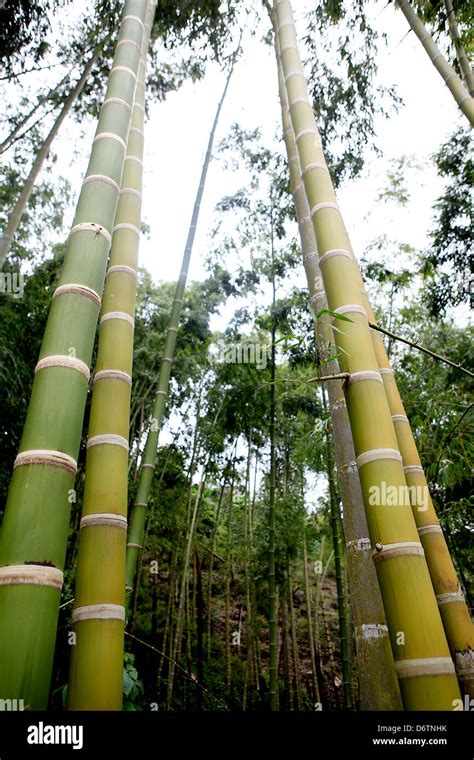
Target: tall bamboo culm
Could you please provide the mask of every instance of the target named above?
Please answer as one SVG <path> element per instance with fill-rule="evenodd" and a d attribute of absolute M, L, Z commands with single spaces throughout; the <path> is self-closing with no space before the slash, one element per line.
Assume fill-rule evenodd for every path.
<path fill-rule="evenodd" d="M 155 6 L 150 4 L 147 11 L 137 86 L 119 201 L 115 221 L 110 258 L 102 302 L 97 358 L 92 395 L 86 459 L 84 498 L 80 531 L 74 608 L 72 618 L 76 638 L 72 653 L 68 698 L 68 708 L 74 710 L 121 710 L 122 696 L 125 602 L 125 569 L 128 490 L 128 444 L 132 371 L 134 319 L 141 214 L 146 58 L 153 14 Z M 135 47 L 134 39 L 125 43 Z"/>
<path fill-rule="evenodd" d="M 365 710 L 399 710 L 402 706 L 400 694 L 379 586 L 371 555 L 371 547 L 360 483 L 357 470 L 349 420 L 341 381 L 335 380 L 327 384 L 339 486 L 343 504 L 344 536 L 355 633 L 360 695 L 360 709 Z M 299 230 L 303 260 L 311 306 L 317 312 L 328 307 L 320 270 L 315 236 L 301 172 L 294 134 L 288 109 L 286 89 L 281 70 L 279 65 L 279 86 L 284 140 L 287 152 L 291 190 L 293 195 Z M 325 374 L 339 374 L 339 368 L 336 359 L 326 360 L 335 350 L 332 329 L 325 314 L 315 321 L 320 356 L 323 360 Z"/>
<path fill-rule="evenodd" d="M 455 49 L 459 67 L 466 87 L 472 97 L 474 97 L 474 74 L 463 45 L 456 19 L 455 12 L 453 5 L 452 0 L 444 0 L 444 5 L 451 37 Z"/>
<path fill-rule="evenodd" d="M 410 4 L 409 0 L 396 0 L 396 4 L 400 9 L 406 18 L 411 29 L 416 35 L 422 44 L 432 63 L 439 73 L 460 109 L 469 121 L 472 127 L 474 124 L 474 99 L 464 85 L 464 83 L 443 55 L 434 41 L 431 35 Z"/>
<path fill-rule="evenodd" d="M 9 216 L 4 233 L 0 238 L 0 268 L 2 267 L 8 255 L 22 217 L 25 211 L 37 178 L 43 165 L 44 161 L 61 126 L 83 88 L 93 67 L 98 59 L 102 46 L 98 46 L 86 64 L 81 76 L 67 97 L 61 110 L 38 152 L 16 202 Z"/>
<path fill-rule="evenodd" d="M 383 494 L 383 484 L 397 490 L 406 489 L 406 481 L 393 423 L 375 353 L 350 243 L 337 203 L 331 179 L 326 165 L 299 55 L 291 5 L 287 0 L 275 0 L 275 11 L 282 66 L 287 91 L 290 114 L 315 235 L 325 290 L 330 310 L 348 316 L 350 320 L 335 337 L 341 370 L 351 375 L 345 386 L 346 401 L 376 569 L 383 600 L 404 707 L 409 710 L 450 710 L 460 695 L 453 665 L 427 566 L 410 505 L 402 504 L 394 508 L 385 501 L 374 505 L 369 498 L 371 486 Z"/>
<path fill-rule="evenodd" d="M 79 198 L 59 284 L 54 293 L 35 375 L 30 403 L 10 487 L 0 539 L 0 694 L 2 698 L 21 698 L 29 709 L 43 709 L 47 706 L 70 515 L 70 504 L 75 498 L 73 489 L 86 400 L 91 358 L 112 232 L 120 189 L 143 37 L 146 0 L 126 0 L 117 46 L 88 167 Z M 138 45 L 119 44 L 127 39 L 133 39 Z"/>
<path fill-rule="evenodd" d="M 183 305 L 184 296 L 192 251 L 208 169 L 210 164 L 215 135 L 221 111 L 230 82 L 235 62 L 240 47 L 240 43 L 233 58 L 222 96 L 219 102 L 210 134 L 186 243 L 166 334 L 165 345 L 160 367 L 158 389 L 156 393 L 151 424 L 148 432 L 140 466 L 137 492 L 130 518 L 130 523 L 127 546 L 126 567 L 126 577 L 127 603 L 134 586 L 138 559 L 143 547 L 143 540 L 149 496 L 153 479 L 159 437 L 169 390 L 169 384 L 178 328 Z"/>

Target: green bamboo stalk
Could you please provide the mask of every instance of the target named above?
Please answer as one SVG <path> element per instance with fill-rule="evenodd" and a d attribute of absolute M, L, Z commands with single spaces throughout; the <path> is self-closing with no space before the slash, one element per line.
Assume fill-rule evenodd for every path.
<path fill-rule="evenodd" d="M 276 406 L 275 381 L 276 377 L 276 319 L 274 311 L 276 294 L 275 279 L 274 252 L 273 215 L 270 223 L 271 233 L 272 289 L 271 340 L 270 379 L 270 398 L 269 421 L 270 456 L 269 491 L 268 524 L 269 528 L 268 561 L 269 618 L 269 706 L 271 711 L 278 710 L 278 700 L 277 635 L 278 631 L 277 620 L 275 555 L 276 543 L 275 537 L 276 523 L 276 432 L 275 428 Z"/>
<path fill-rule="evenodd" d="M 339 486 L 343 504 L 344 534 L 346 545 L 347 567 L 353 610 L 360 691 L 360 706 L 362 710 L 401 710 L 401 700 L 378 581 L 370 553 L 370 543 L 360 482 L 355 464 L 355 456 L 342 382 L 332 381 L 327 385 Z M 285 84 L 279 64 L 279 87 L 284 139 L 287 153 L 291 188 L 294 200 L 304 266 L 308 288 L 310 305 L 317 314 L 328 307 L 318 260 L 317 244 L 301 172 L 296 143 L 289 113 Z M 333 335 L 328 315 L 323 314 L 316 321 L 316 337 L 320 358 L 324 361 L 325 375 L 337 375 L 339 371 Z"/>
<path fill-rule="evenodd" d="M 303 557 L 304 577 L 305 597 L 307 612 L 308 638 L 310 653 L 312 672 L 312 679 L 313 699 L 315 703 L 320 703 L 320 696 L 317 677 L 315 641 L 313 626 L 309 580 L 307 551 L 306 530 L 306 525 L 303 534 Z"/>
<path fill-rule="evenodd" d="M 422 44 L 432 63 L 439 73 L 451 93 L 459 108 L 469 121 L 472 127 L 474 124 L 474 98 L 470 94 L 459 77 L 440 51 L 430 34 L 411 6 L 408 0 L 396 0 L 396 4 L 403 13 L 408 22 L 411 29 L 416 35 Z"/>
<path fill-rule="evenodd" d="M 130 523 L 127 547 L 126 570 L 126 589 L 129 593 L 134 588 L 137 562 L 142 546 L 146 512 L 152 483 L 157 454 L 158 441 L 169 391 L 171 369 L 182 308 L 189 267 L 206 179 L 212 155 L 212 149 L 220 115 L 230 82 L 241 41 L 233 58 L 222 95 L 217 108 L 210 134 L 206 153 L 203 164 L 186 243 L 166 334 L 165 345 L 160 367 L 158 389 L 156 393 L 151 426 L 148 432 L 140 467 L 137 492 L 130 518 Z"/>
<path fill-rule="evenodd" d="M 62 108 L 48 134 L 37 153 L 36 157 L 6 224 L 5 230 L 0 238 L 0 269 L 2 268 L 8 255 L 22 217 L 25 211 L 36 181 L 45 159 L 60 128 L 85 84 L 93 67 L 98 59 L 102 48 L 102 44 L 97 46 L 93 54 L 86 64 L 81 76 L 65 100 Z"/>
<path fill-rule="evenodd" d="M 79 198 L 59 285 L 54 294 L 41 349 L 19 453 L 16 459 L 0 539 L 0 693 L 3 698 L 22 698 L 29 709 L 45 709 L 48 698 L 70 513 L 70 502 L 76 498 L 73 488 L 82 429 L 92 351 L 108 255 L 120 188 L 144 30 L 146 0 L 126 0 L 118 42 L 133 38 L 136 45 L 117 45 L 88 168 Z"/>
<path fill-rule="evenodd" d="M 350 318 L 335 335 L 341 371 L 351 374 L 345 386 L 346 400 L 376 568 L 381 589 L 402 697 L 406 709 L 452 709 L 454 700 L 460 696 L 452 661 L 411 507 L 400 504 L 396 509 L 385 502 L 375 506 L 369 498 L 369 489 L 374 486 L 382 491 L 382 483 L 397 489 L 406 488 L 405 476 L 391 415 L 371 338 L 367 315 L 364 308 L 350 244 L 337 203 L 331 179 L 326 165 L 298 51 L 291 4 L 288 0 L 275 0 L 275 10 L 282 65 L 287 89 L 290 114 L 316 238 L 325 290 L 330 310 Z"/>
<path fill-rule="evenodd" d="M 348 641 L 347 623 L 345 605 L 345 597 L 342 570 L 341 552 L 338 521 L 338 504 L 334 476 L 334 469 L 329 432 L 327 429 L 326 434 L 326 464 L 329 487 L 330 511 L 330 521 L 334 555 L 335 573 L 337 590 L 339 633 L 340 638 L 343 684 L 344 709 L 351 709 L 352 703 L 351 674 L 349 664 Z M 323 408 L 326 414 L 327 408 L 324 386 L 322 389 Z"/>
<path fill-rule="evenodd" d="M 457 23 L 452 1 L 450 0 L 444 0 L 444 4 L 446 11 L 450 33 L 455 49 L 460 71 L 464 80 L 465 85 L 471 96 L 474 96 L 474 75 L 465 51 Z"/>
<path fill-rule="evenodd" d="M 147 9 L 135 98 L 119 201 L 117 209 L 109 263 L 103 296 L 96 367 L 92 395 L 87 447 L 84 497 L 80 532 L 74 608 L 72 618 L 76 641 L 72 651 L 67 707 L 72 710 L 120 710 L 122 706 L 126 532 L 128 476 L 128 440 L 133 349 L 133 325 L 135 306 L 141 212 L 146 56 L 155 5 L 149 4 Z"/>

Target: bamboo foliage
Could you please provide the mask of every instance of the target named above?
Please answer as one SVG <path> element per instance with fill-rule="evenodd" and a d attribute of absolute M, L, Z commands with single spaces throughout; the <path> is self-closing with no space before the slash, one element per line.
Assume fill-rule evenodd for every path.
<path fill-rule="evenodd" d="M 74 485 L 94 338 L 122 175 L 144 30 L 146 0 L 126 0 L 117 46 L 88 167 L 79 198 L 59 284 L 55 290 L 42 344 L 19 453 L 16 459 L 0 539 L 0 693 L 3 698 L 21 698 L 29 709 L 44 709 L 47 703 L 61 590 L 71 502 L 75 499 Z M 136 44 L 120 44 L 131 38 Z"/>
<path fill-rule="evenodd" d="M 102 303 L 97 359 L 92 396 L 86 461 L 84 497 L 79 544 L 74 612 L 72 616 L 76 640 L 72 652 L 71 671 L 68 696 L 68 709 L 121 709 L 125 610 L 124 606 L 128 470 L 128 444 L 133 346 L 133 332 L 141 213 L 146 57 L 154 6 L 148 4 L 137 85 L 122 182 Z"/>
<path fill-rule="evenodd" d="M 290 114 L 316 238 L 325 290 L 330 310 L 351 319 L 335 335 L 341 370 L 350 374 L 344 390 L 376 569 L 381 590 L 403 702 L 406 709 L 452 709 L 454 699 L 460 698 L 458 686 L 430 577 L 410 505 L 403 504 L 393 507 L 385 499 L 375 506 L 368 497 L 372 486 L 382 493 L 384 484 L 400 491 L 406 488 L 405 475 L 389 407 L 375 353 L 350 243 L 337 203 L 308 96 L 306 83 L 298 51 L 291 4 L 286 0 L 276 0 L 274 5 L 282 67 L 287 89 Z"/>
<path fill-rule="evenodd" d="M 439 73 L 448 88 L 461 111 L 462 111 L 473 127 L 474 125 L 474 99 L 464 85 L 461 79 L 440 51 L 430 34 L 410 4 L 409 0 L 396 0 L 397 5 L 403 13 L 413 31 L 421 42 L 431 61 Z"/>
<path fill-rule="evenodd" d="M 388 634 L 387 626 L 375 570 L 370 553 L 370 542 L 360 483 L 357 470 L 353 465 L 355 456 L 342 382 L 335 380 L 328 383 L 328 392 L 338 478 L 343 505 L 344 531 L 349 583 L 352 598 L 360 691 L 360 704 L 362 710 L 395 710 L 401 708 L 401 701 Z M 319 266 L 315 234 L 310 216 L 310 211 L 302 179 L 296 143 L 289 113 L 284 79 L 279 65 L 279 88 L 282 117 L 283 133 L 288 159 L 290 185 L 294 200 L 310 303 L 317 313 L 328 307 Z M 334 356 L 334 340 L 328 316 L 323 314 L 316 321 L 316 331 L 320 355 L 324 361 L 324 373 L 337 375 L 340 369 Z"/>
<path fill-rule="evenodd" d="M 8 255 L 22 217 L 25 211 L 35 183 L 44 161 L 61 126 L 83 88 L 93 67 L 98 59 L 100 54 L 101 46 L 97 46 L 93 54 L 86 64 L 82 74 L 64 102 L 63 106 L 38 152 L 18 198 L 10 214 L 3 234 L 0 239 L 0 268 L 2 267 Z"/>
<path fill-rule="evenodd" d="M 203 164 L 186 243 L 166 334 L 165 346 L 160 366 L 158 389 L 156 393 L 151 424 L 147 436 L 139 472 L 137 493 L 131 513 L 127 547 L 126 570 L 126 592 L 133 591 L 139 554 L 142 550 L 147 508 L 153 477 L 157 454 L 158 442 L 168 395 L 172 364 L 192 251 L 208 169 L 210 164 L 215 135 L 221 111 L 230 82 L 241 41 L 233 58 L 226 82 L 214 119 Z"/>

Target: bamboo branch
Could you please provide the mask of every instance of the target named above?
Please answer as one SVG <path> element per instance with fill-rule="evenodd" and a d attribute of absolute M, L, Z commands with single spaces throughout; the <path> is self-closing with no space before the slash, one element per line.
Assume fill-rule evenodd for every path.
<path fill-rule="evenodd" d="M 311 378 L 307 381 L 308 383 L 313 382 L 324 382 L 334 380 L 347 380 L 350 376 L 350 372 L 343 372 L 335 374 L 324 376 L 316 376 Z"/>
<path fill-rule="evenodd" d="M 466 374 L 471 377 L 474 377 L 474 373 L 465 368 L 460 364 L 453 362 L 445 357 L 433 352 L 417 343 L 402 337 L 376 324 L 369 322 L 369 327 L 388 336 L 390 338 L 406 344 L 432 357 Z"/>

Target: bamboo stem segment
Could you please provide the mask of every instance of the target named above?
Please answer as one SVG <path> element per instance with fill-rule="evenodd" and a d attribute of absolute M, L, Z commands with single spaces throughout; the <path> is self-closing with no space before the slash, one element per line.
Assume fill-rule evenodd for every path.
<path fill-rule="evenodd" d="M 395 508 L 384 501 L 374 505 L 369 497 L 372 486 L 382 491 L 382 482 L 398 490 L 406 488 L 406 481 L 390 411 L 383 385 L 378 379 L 366 377 L 358 382 L 348 383 L 345 394 L 372 547 L 387 620 L 402 697 L 406 709 L 451 710 L 454 700 L 459 698 L 459 690 L 429 573 L 410 505 L 400 504 Z M 287 89 L 289 109 L 319 253 L 325 290 L 330 310 L 345 308 L 351 319 L 335 336 L 341 371 L 378 374 L 378 366 L 367 318 L 360 310 L 364 306 L 347 233 L 337 203 L 329 172 L 315 167 L 325 163 L 320 137 L 308 97 L 306 83 L 298 51 L 291 4 L 288 0 L 275 0 L 275 11 L 283 72 Z M 414 665 L 407 669 L 399 664 L 411 661 Z M 448 657 L 451 663 L 449 673 L 446 664 Z M 323 259 L 330 251 L 336 254 Z"/>

